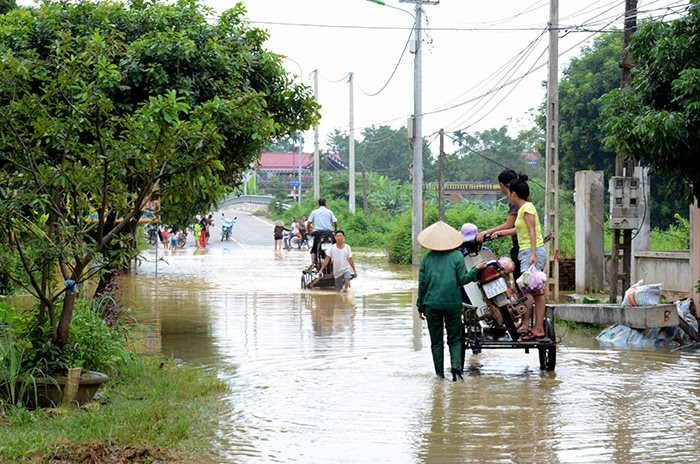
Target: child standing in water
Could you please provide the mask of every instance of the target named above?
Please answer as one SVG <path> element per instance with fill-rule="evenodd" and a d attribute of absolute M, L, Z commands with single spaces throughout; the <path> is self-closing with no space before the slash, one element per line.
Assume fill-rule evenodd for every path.
<path fill-rule="evenodd" d="M 284 226 L 284 222 L 281 220 L 277 220 L 275 224 L 274 231 L 274 252 L 281 251 L 282 247 L 282 242 L 285 231 L 290 231 Z"/>

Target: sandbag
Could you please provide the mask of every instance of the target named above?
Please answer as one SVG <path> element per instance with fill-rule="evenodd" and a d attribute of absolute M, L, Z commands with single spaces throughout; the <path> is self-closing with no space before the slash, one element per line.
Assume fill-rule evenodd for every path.
<path fill-rule="evenodd" d="M 660 299 L 662 290 L 661 291 L 662 284 L 652 284 L 644 285 L 643 280 L 640 280 L 625 291 L 625 294 L 622 303 L 623 307 L 657 305 Z"/>

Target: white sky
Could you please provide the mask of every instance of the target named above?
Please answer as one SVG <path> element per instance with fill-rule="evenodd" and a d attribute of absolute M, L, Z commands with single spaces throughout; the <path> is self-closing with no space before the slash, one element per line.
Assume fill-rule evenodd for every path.
<path fill-rule="evenodd" d="M 542 84 L 547 78 L 547 57 L 548 33 L 543 34 L 519 66 L 511 61 L 542 33 L 549 19 L 549 0 L 495 0 L 487 1 L 443 0 L 437 5 L 424 5 L 428 22 L 423 41 L 423 113 L 465 101 L 483 94 L 501 83 L 524 74 L 535 64 L 545 64 L 515 86 L 507 87 L 496 94 L 445 112 L 423 117 L 423 135 L 427 136 L 442 128 L 453 130 L 464 128 L 471 132 L 509 124 L 513 132 L 532 125 L 531 110 L 536 111 L 546 94 Z M 413 55 L 407 50 L 391 82 L 379 95 L 370 98 L 362 93 L 376 93 L 388 80 L 408 39 L 413 20 L 408 14 L 364 0 L 244 0 L 250 20 L 269 31 L 268 48 L 294 60 L 301 66 L 304 83 L 310 83 L 309 72 L 319 69 L 319 101 L 323 107 L 320 128 L 321 148 L 325 147 L 327 134 L 336 128 L 347 132 L 349 121 L 349 87 L 347 82 L 331 83 L 353 71 L 356 84 L 354 94 L 356 139 L 360 138 L 360 128 L 392 120 L 388 124 L 395 128 L 402 126 L 413 112 Z M 625 0 L 560 0 L 560 26 L 586 25 L 591 30 L 608 29 L 615 25 L 621 28 Z M 590 32 L 562 32 L 559 45 L 560 53 L 574 46 L 576 48 L 560 57 L 560 70 L 580 51 L 579 43 L 594 34 Z M 638 9 L 659 16 L 667 12 L 665 7 L 688 3 L 680 0 L 640 0 Z M 279 25 L 270 23 L 297 23 L 323 25 L 404 28 L 397 30 Z M 386 4 L 412 12 L 414 4 L 385 0 Z M 313 150 L 313 131 L 305 133 L 305 151 Z M 220 0 L 205 0 L 218 11 L 231 3 Z M 299 65 L 285 59 L 287 69 L 299 75 Z M 440 28 L 477 29 L 499 28 L 512 30 L 435 30 Z M 437 152 L 437 143 L 433 143 L 430 150 Z"/>
<path fill-rule="evenodd" d="M 349 125 L 349 88 L 346 79 L 332 84 L 353 71 L 355 80 L 354 103 L 355 138 L 360 140 L 362 127 L 384 123 L 398 129 L 413 112 L 413 55 L 407 49 L 395 74 L 385 89 L 375 97 L 368 97 L 362 93 L 376 93 L 388 80 L 408 39 L 414 19 L 396 7 L 413 13 L 413 4 L 392 0 L 384 0 L 391 7 L 378 5 L 366 0 L 243 0 L 253 25 L 269 30 L 268 50 L 290 57 L 284 65 L 307 84 L 311 83 L 309 75 L 314 68 L 319 70 L 319 101 L 321 105 L 320 142 L 322 150 L 326 145 L 327 135 L 336 128 L 347 132 Z M 541 83 L 547 79 L 547 57 L 548 33 L 542 33 L 549 19 L 549 0 L 494 0 L 488 1 L 442 0 L 438 5 L 425 5 L 423 44 L 423 113 L 429 112 L 473 99 L 508 81 L 519 77 L 535 66 L 543 66 L 520 81 L 489 96 L 444 112 L 423 116 L 423 135 L 429 136 L 441 128 L 451 131 L 463 129 L 472 132 L 509 124 L 512 134 L 533 124 L 532 112 L 536 111 L 546 93 Z M 560 0 L 560 27 L 584 26 L 588 30 L 610 29 L 613 25 L 621 28 L 625 0 Z M 569 59 L 580 52 L 580 41 L 591 45 L 593 32 L 560 31 L 560 69 L 564 68 Z M 661 16 L 687 4 L 687 0 L 639 0 L 640 16 Z M 231 0 L 202 0 L 219 13 L 232 5 Z M 305 151 L 313 151 L 313 131 L 305 132 Z M 285 25 L 272 23 L 322 25 L 339 27 Z M 33 4 L 32 0 L 18 0 L 19 4 Z M 437 152 L 437 143 L 432 143 L 431 150 Z M 527 48 L 534 39 L 534 47 Z"/>

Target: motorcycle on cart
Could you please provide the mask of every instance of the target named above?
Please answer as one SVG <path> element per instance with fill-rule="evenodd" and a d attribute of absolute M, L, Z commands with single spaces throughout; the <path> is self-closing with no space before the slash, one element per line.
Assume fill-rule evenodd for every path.
<path fill-rule="evenodd" d="M 510 271 L 503 266 L 494 253 L 475 240 L 465 241 L 461 249 L 467 269 L 473 268 L 477 263 L 485 261 L 487 265 L 479 272 L 477 281 L 463 286 L 463 315 L 462 360 L 468 348 L 477 355 L 483 349 L 524 349 L 527 354 L 532 349 L 537 349 L 539 356 L 539 365 L 541 370 L 554 371 L 556 363 L 556 342 L 554 325 L 551 318 L 545 317 L 544 323 L 545 337 L 530 341 L 522 340 L 517 331 L 516 324 L 521 321 L 526 309 L 526 298 L 520 291 Z M 487 234 L 485 242 L 491 238 Z"/>
<path fill-rule="evenodd" d="M 301 282 L 301 288 L 304 289 L 334 287 L 335 283 L 333 275 L 333 265 L 332 261 L 328 263 L 322 274 L 319 272 L 323 262 L 328 255 L 328 251 L 334 242 L 333 231 L 317 231 L 312 234 L 314 241 L 319 240 L 315 262 L 310 266 L 302 271 Z"/>

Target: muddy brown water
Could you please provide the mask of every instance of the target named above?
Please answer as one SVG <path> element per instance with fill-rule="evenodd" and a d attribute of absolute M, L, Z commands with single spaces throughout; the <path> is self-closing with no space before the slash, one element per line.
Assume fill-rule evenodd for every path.
<path fill-rule="evenodd" d="M 700 462 L 700 355 L 659 350 L 619 349 L 599 345 L 594 338 L 558 328 L 562 340 L 555 373 L 539 372 L 537 354 L 514 350 L 490 351 L 468 357 L 464 383 L 438 380 L 432 375 L 428 330 L 414 311 L 416 280 L 410 268 L 389 266 L 383 256 L 356 253 L 359 276 L 348 293 L 300 290 L 300 270 L 308 261 L 308 252 L 293 251 L 274 254 L 270 246 L 245 245 L 238 241 L 214 245 L 204 253 L 191 248 L 166 253 L 156 276 L 154 262 L 143 262 L 135 275 L 122 278 L 123 302 L 134 308 L 134 315 L 159 333 L 155 344 L 161 352 L 210 368 L 230 385 L 231 393 L 223 399 L 224 411 L 212 431 L 212 462 L 390 463 L 657 462 Z"/>

